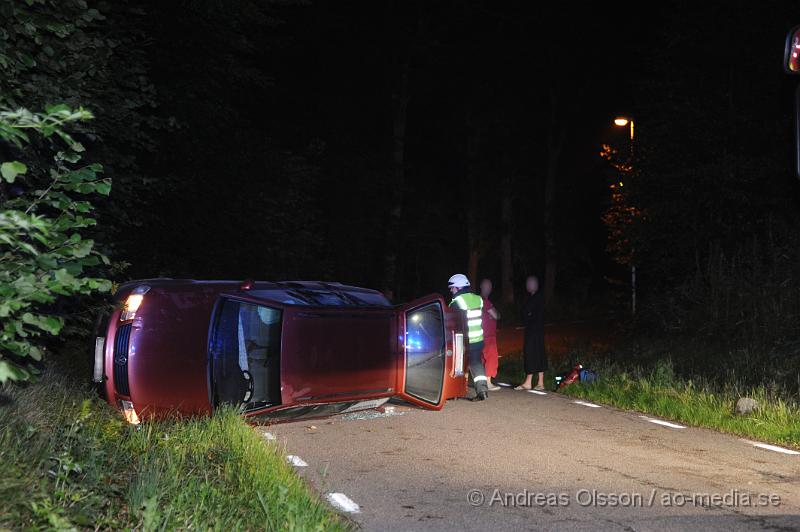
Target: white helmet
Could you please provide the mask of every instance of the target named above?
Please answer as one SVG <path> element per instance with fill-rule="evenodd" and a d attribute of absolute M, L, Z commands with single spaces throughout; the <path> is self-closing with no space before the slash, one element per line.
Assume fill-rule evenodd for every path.
<path fill-rule="evenodd" d="M 449 279 L 448 283 L 448 287 L 453 287 L 461 289 L 462 288 L 469 287 L 470 283 L 467 277 L 463 274 L 455 274 Z"/>

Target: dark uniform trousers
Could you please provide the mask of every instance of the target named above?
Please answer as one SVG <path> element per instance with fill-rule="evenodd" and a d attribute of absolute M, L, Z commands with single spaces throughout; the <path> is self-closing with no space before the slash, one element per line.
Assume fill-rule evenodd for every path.
<path fill-rule="evenodd" d="M 468 343 L 469 367 L 471 376 L 475 387 L 476 393 L 487 392 L 488 388 L 487 378 L 485 372 L 482 355 L 483 354 L 484 342 L 482 341 L 472 343 Z"/>

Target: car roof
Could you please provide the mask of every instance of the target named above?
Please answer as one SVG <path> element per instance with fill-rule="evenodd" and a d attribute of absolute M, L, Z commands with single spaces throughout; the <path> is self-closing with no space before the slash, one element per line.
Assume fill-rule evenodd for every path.
<path fill-rule="evenodd" d="M 375 290 L 336 282 L 316 281 L 252 281 L 250 289 L 242 290 L 243 281 L 235 280 L 206 280 L 155 278 L 131 281 L 124 283 L 119 287 L 118 292 L 143 284 L 153 287 L 188 286 L 192 285 L 217 287 L 222 291 L 241 292 L 251 297 L 273 301 L 289 305 L 315 306 L 380 307 L 389 307 L 393 304 L 381 293 Z"/>

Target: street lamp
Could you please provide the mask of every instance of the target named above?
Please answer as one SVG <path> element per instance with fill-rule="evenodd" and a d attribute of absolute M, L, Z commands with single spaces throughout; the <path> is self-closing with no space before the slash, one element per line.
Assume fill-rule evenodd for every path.
<path fill-rule="evenodd" d="M 630 160 L 629 165 L 631 174 L 633 170 L 634 158 L 634 119 L 621 116 L 614 119 L 614 124 L 619 127 L 625 127 L 629 125 L 630 141 Z M 632 315 L 635 316 L 636 312 L 636 286 L 637 282 L 636 277 L 636 266 L 634 262 L 633 255 L 635 250 L 631 249 L 631 307 Z"/>
<path fill-rule="evenodd" d="M 630 125 L 630 138 L 632 142 L 634 138 L 634 119 L 629 119 L 625 117 L 618 117 L 614 119 L 614 123 L 616 126 L 623 127 Z"/>

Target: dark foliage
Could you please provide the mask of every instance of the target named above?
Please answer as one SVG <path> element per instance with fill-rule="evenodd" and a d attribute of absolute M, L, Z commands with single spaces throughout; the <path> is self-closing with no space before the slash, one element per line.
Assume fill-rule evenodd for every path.
<path fill-rule="evenodd" d="M 502 302 L 510 307 L 526 275 L 535 273 L 556 284 L 550 317 L 624 310 L 628 257 L 638 265 L 642 303 L 638 330 L 714 345 L 722 361 L 743 348 L 751 361 L 796 360 L 800 303 L 797 275 L 799 194 L 791 166 L 791 83 L 779 69 L 783 34 L 798 15 L 792 2 L 703 4 L 674 1 L 658 6 L 597 5 L 571 10 L 518 3 L 460 2 L 149 1 L 133 7 L 114 2 L 0 0 L 0 13 L 11 22 L 0 33 L 0 104 L 37 108 L 49 102 L 80 103 L 98 117 L 79 134 L 89 150 L 87 159 L 100 161 L 115 184 L 110 200 L 99 206 L 98 236 L 114 261 L 129 263 L 125 276 L 320 278 L 391 289 L 400 300 L 443 289 L 446 278 L 457 270 L 504 281 Z M 610 121 L 616 113 L 633 114 L 637 123 L 635 169 L 626 181 L 626 200 L 642 214 L 616 236 L 626 249 L 614 258 L 606 253 L 607 235 L 601 219 L 610 199 L 598 146 L 608 142 L 623 152 L 628 147 Z M 699 371 L 688 354 L 685 367 Z"/>
<path fill-rule="evenodd" d="M 800 283 L 797 266 L 800 255 L 800 190 L 792 168 L 791 120 L 793 83 L 780 71 L 781 48 L 788 21 L 797 16 L 796 6 L 788 2 L 773 2 L 768 7 L 745 3 L 691 5 L 691 15 L 666 7 L 660 12 L 660 25 L 643 48 L 644 76 L 637 83 L 637 175 L 628 183 L 632 203 L 644 213 L 630 233 L 646 299 L 641 320 L 644 334 L 664 333 L 680 370 L 708 376 L 736 374 L 748 386 L 772 379 L 796 389 L 800 358 Z"/>

